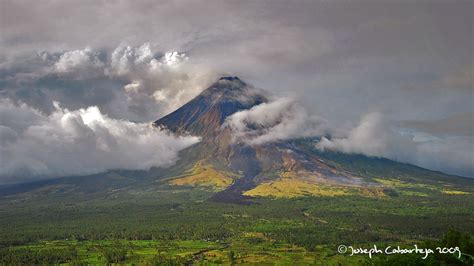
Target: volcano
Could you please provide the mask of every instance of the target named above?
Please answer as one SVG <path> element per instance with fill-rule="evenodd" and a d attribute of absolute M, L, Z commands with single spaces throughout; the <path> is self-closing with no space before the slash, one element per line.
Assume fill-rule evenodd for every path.
<path fill-rule="evenodd" d="M 302 138 L 251 145 L 233 141 L 231 130 L 223 126 L 227 118 L 240 111 L 249 109 L 269 101 L 265 93 L 247 84 L 238 77 L 222 77 L 199 95 L 175 111 L 154 122 L 154 126 L 166 129 L 176 134 L 201 136 L 202 142 L 182 152 L 186 154 L 194 154 L 184 174 L 170 179 L 169 183 L 176 186 L 209 187 L 217 191 L 210 200 L 222 202 L 247 203 L 254 196 L 285 197 L 293 197 L 313 195 L 342 195 L 355 193 L 378 197 L 394 193 L 376 179 L 381 176 L 387 176 L 385 169 L 390 169 L 397 178 L 404 176 L 410 179 L 428 176 L 442 178 L 442 174 L 413 166 L 379 158 L 372 158 L 360 155 L 347 155 L 334 152 L 322 152 L 314 148 L 319 138 Z"/>

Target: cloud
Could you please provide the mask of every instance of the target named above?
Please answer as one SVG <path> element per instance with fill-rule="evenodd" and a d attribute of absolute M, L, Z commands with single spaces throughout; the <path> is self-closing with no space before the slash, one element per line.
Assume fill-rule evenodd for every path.
<path fill-rule="evenodd" d="M 352 129 L 346 137 L 329 139 L 324 137 L 315 146 L 321 150 L 333 150 L 345 153 L 350 153 L 363 154 L 368 156 L 389 158 L 397 161 L 410 163 L 431 169 L 443 171 L 450 173 L 474 177 L 474 167 L 472 153 L 474 149 L 474 137 L 446 137 L 442 138 L 431 135 L 427 133 L 413 132 L 406 132 L 402 133 L 391 127 L 389 122 L 381 113 L 369 113 L 363 117 L 358 125 Z"/>
<path fill-rule="evenodd" d="M 156 119 L 158 115 L 162 115 L 172 111 L 191 99 L 198 94 L 217 78 L 217 73 L 202 65 L 194 65 L 184 53 L 173 51 L 162 54 L 158 52 L 153 52 L 153 47 L 148 43 L 136 47 L 126 46 L 119 46 L 110 54 L 110 61 L 105 70 L 106 75 L 113 79 L 115 78 L 127 80 L 129 83 L 124 86 L 125 94 L 131 110 L 139 115 L 149 117 L 149 119 Z M 152 117 L 147 116 L 153 109 L 155 112 Z"/>
<path fill-rule="evenodd" d="M 104 114 L 95 106 L 71 111 L 61 107 L 55 102 L 55 111 L 48 116 L 24 104 L 17 105 L 7 100 L 0 100 L 0 183 L 17 182 L 32 179 L 73 175 L 83 175 L 103 172 L 110 169 L 148 169 L 154 166 L 161 166 L 165 167 L 173 164 L 178 157 L 179 151 L 199 141 L 196 136 L 178 137 L 145 123 L 134 123 L 122 120 L 113 119 Z"/>
<path fill-rule="evenodd" d="M 405 127 L 415 129 L 420 131 L 429 133 L 434 135 L 449 136 L 469 136 L 474 137 L 474 112 L 469 112 L 465 113 L 459 113 L 451 115 L 450 116 L 438 119 L 417 121 L 418 120 L 401 121 L 400 124 Z"/>
<path fill-rule="evenodd" d="M 474 159 L 473 155 L 474 147 L 474 137 L 455 137 L 450 136 L 441 138 L 433 137 L 428 140 L 420 142 L 416 142 L 417 151 L 416 156 L 412 162 L 417 165 L 430 169 L 438 170 L 447 173 L 456 174 L 469 177 L 474 177 Z"/>
<path fill-rule="evenodd" d="M 124 1 L 62 1 L 46 1 L 40 5 L 33 5 L 28 1 L 7 1 L 2 2 L 0 65 L 25 54 L 41 51 L 55 52 L 81 50 L 84 46 L 106 51 L 109 59 L 118 45 L 117 58 L 122 60 L 124 53 L 148 55 L 143 58 L 145 63 L 152 56 L 158 59 L 168 52 L 186 53 L 189 60 L 177 64 L 181 66 L 197 66 L 191 73 L 207 68 L 232 73 L 259 87 L 283 93 L 304 95 L 301 100 L 309 112 L 316 113 L 339 123 L 356 119 L 368 111 L 377 111 L 400 120 L 422 119 L 435 119 L 453 112 L 472 112 L 472 81 L 464 67 L 472 65 L 473 41 L 472 22 L 473 1 L 420 1 L 415 2 L 399 1 L 370 2 L 364 1 L 338 1 L 329 3 L 325 1 L 302 1 L 293 5 L 282 2 L 197 1 L 177 1 L 167 2 L 140 0 L 132 3 Z M 159 83 L 155 99 L 168 99 L 158 101 L 160 108 L 154 107 L 150 101 L 134 96 L 130 100 L 126 94 L 115 95 L 119 101 L 106 106 L 98 102 L 88 102 L 84 105 L 99 105 L 102 111 L 114 117 L 125 116 L 136 121 L 157 113 L 164 114 L 196 94 L 195 84 L 202 83 L 191 74 L 183 86 L 192 85 L 185 89 L 175 90 L 159 89 L 167 86 L 157 82 L 166 78 L 142 82 L 144 88 L 152 88 Z M 136 50 L 147 42 L 151 44 L 149 54 L 146 49 Z M 64 106 L 77 109 L 65 99 L 59 99 Z M 139 79 L 127 77 L 122 87 Z M 179 78 L 184 78 L 187 71 L 176 71 Z M 423 90 L 403 90 L 407 87 L 429 89 Z M 452 90 L 451 86 L 464 87 L 459 90 Z M 139 63 L 126 56 L 131 64 Z M 88 96 L 91 90 L 85 90 Z"/>
<path fill-rule="evenodd" d="M 230 128 L 235 141 L 241 141 L 250 144 L 262 144 L 268 142 L 308 136 L 320 135 L 324 134 L 325 125 L 325 121 L 319 117 L 309 115 L 301 105 L 294 100 L 287 98 L 281 98 L 268 103 L 263 103 L 248 110 L 244 110 L 236 113 L 227 118 L 223 126 Z"/>
<path fill-rule="evenodd" d="M 99 53 L 92 51 L 91 47 L 87 47 L 82 50 L 77 50 L 69 51 L 65 52 L 59 56 L 58 60 L 54 64 L 54 72 L 59 73 L 71 73 L 73 72 L 82 74 L 84 72 L 89 73 L 99 71 L 99 74 L 105 64 L 98 57 Z"/>
<path fill-rule="evenodd" d="M 430 169 L 442 171 L 448 173 L 474 177 L 474 163 L 472 155 L 474 148 L 474 137 L 470 135 L 454 137 L 450 135 L 437 136 L 428 131 L 424 132 L 410 130 L 406 128 L 394 127 L 394 123 L 381 113 L 374 112 L 364 115 L 357 126 L 347 130 L 345 125 L 330 125 L 326 120 L 314 115 L 309 115 L 306 111 L 297 101 L 287 98 L 280 98 L 271 102 L 261 104 L 250 109 L 238 112 L 227 118 L 223 126 L 230 128 L 234 141 L 255 145 L 301 137 L 322 137 L 315 147 L 321 150 L 331 150 L 351 154 L 361 154 L 373 157 L 388 158 L 396 161 L 409 163 Z M 333 137 L 324 137 L 329 135 Z"/>
<path fill-rule="evenodd" d="M 390 128 L 387 122 L 383 119 L 383 115 L 379 113 L 369 113 L 362 118 L 359 125 L 351 130 L 346 138 L 338 138 L 331 140 L 325 137 L 318 143 L 317 147 L 323 150 L 325 149 L 338 150 L 347 153 L 361 153 L 369 156 L 388 157 L 398 160 L 405 157 L 411 151 L 405 152 L 411 147 L 410 139 L 394 132 Z"/>
<path fill-rule="evenodd" d="M 441 83 L 445 85 L 447 87 L 453 89 L 459 89 L 471 91 L 471 93 L 474 88 L 474 63 L 473 65 L 472 63 L 468 65 L 455 72 L 449 73 L 444 77 L 441 79 Z"/>
<path fill-rule="evenodd" d="M 92 105 L 97 105 L 111 117 L 143 122 L 154 120 L 172 111 L 191 99 L 203 90 L 219 76 L 216 72 L 203 65 L 197 64 L 184 54 L 175 51 L 163 52 L 159 51 L 157 47 L 147 43 L 137 46 L 121 45 L 112 50 L 99 50 L 88 47 L 82 49 L 60 52 L 43 52 L 19 58 L 0 66 L 0 93 L 11 99 L 25 102 L 44 112 L 50 112 L 54 110 L 52 103 L 56 100 L 61 102 L 67 108 L 76 109 Z"/>

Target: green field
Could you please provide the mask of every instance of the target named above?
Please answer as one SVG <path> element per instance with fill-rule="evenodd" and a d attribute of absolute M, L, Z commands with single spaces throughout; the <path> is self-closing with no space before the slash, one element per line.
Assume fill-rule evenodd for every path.
<path fill-rule="evenodd" d="M 342 244 L 358 247 L 382 246 L 444 245 L 462 245 L 463 252 L 472 255 L 474 246 L 471 237 L 474 233 L 474 194 L 465 187 L 452 187 L 449 191 L 467 191 L 467 193 L 444 193 L 442 186 L 431 188 L 424 186 L 406 186 L 396 182 L 393 189 L 400 192 L 390 196 L 379 198 L 351 195 L 324 197 L 302 197 L 289 199 L 255 198 L 252 205 L 242 205 L 211 202 L 207 200 L 213 192 L 204 188 L 183 187 L 179 190 L 166 185 L 122 191 L 65 194 L 60 188 L 51 187 L 47 189 L 3 198 L 0 202 L 0 262 L 4 264 L 56 263 L 101 264 L 111 262 L 146 264 L 182 264 L 186 263 L 205 264 L 273 264 L 288 265 L 292 264 L 341 265 L 366 263 L 371 264 L 387 264 L 386 259 L 406 259 L 419 260 L 419 256 L 392 256 L 376 255 L 372 260 L 365 255 L 338 254 L 337 247 Z M 443 259 L 454 263 L 472 265 L 472 257 L 464 254 L 460 261 L 452 255 Z M 446 242 L 446 235 L 450 229 L 454 230 L 448 236 L 450 242 Z M 430 264 L 435 260 L 423 260 Z"/>

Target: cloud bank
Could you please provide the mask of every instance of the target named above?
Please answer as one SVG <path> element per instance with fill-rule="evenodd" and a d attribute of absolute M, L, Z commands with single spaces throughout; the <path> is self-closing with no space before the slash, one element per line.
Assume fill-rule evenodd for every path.
<path fill-rule="evenodd" d="M 346 138 L 335 138 L 331 140 L 325 137 L 318 143 L 317 147 L 323 150 L 328 149 L 341 151 L 345 153 L 358 153 L 370 156 L 386 157 L 401 161 L 414 152 L 411 139 L 407 136 L 404 136 L 390 129 L 390 126 L 380 113 L 369 113 L 363 117 L 358 125 L 350 131 Z"/>
<path fill-rule="evenodd" d="M 179 151 L 199 141 L 198 137 L 178 137 L 145 123 L 134 123 L 122 120 L 113 119 L 104 114 L 95 106 L 71 111 L 61 107 L 55 102 L 55 110 L 48 116 L 25 104 L 15 104 L 7 100 L 0 100 L 0 183 L 15 182 L 21 180 L 73 175 L 83 175 L 103 172 L 112 169 L 148 169 L 153 166 L 169 166 L 176 161 Z"/>
<path fill-rule="evenodd" d="M 474 137 L 470 136 L 456 137 L 437 137 L 428 133 L 412 132 L 402 131 L 393 128 L 385 117 L 379 113 L 370 113 L 362 117 L 359 124 L 355 127 L 344 137 L 330 139 L 323 137 L 316 147 L 321 150 L 333 150 L 348 153 L 364 154 L 368 156 L 381 157 L 417 165 L 430 169 L 443 171 L 461 175 L 474 177 L 474 158 L 472 154 L 474 150 Z"/>
<path fill-rule="evenodd" d="M 363 116 L 358 124 L 352 128 L 342 125 L 334 125 L 315 115 L 310 115 L 300 103 L 289 98 L 280 98 L 271 102 L 261 104 L 250 109 L 238 112 L 227 118 L 223 126 L 230 128 L 235 142 L 241 142 L 251 145 L 255 145 L 301 137 L 321 137 L 320 141 L 316 142 L 316 147 L 322 151 L 327 150 L 337 151 L 350 154 L 361 154 L 372 157 L 388 158 L 396 161 L 410 163 L 426 168 L 464 176 L 474 176 L 474 159 L 472 155 L 474 148 L 474 137 L 470 135 L 453 137 L 449 135 L 440 136 L 434 135 L 430 132 L 422 132 L 394 126 L 395 123 L 381 113 L 375 112 L 369 113 Z"/>

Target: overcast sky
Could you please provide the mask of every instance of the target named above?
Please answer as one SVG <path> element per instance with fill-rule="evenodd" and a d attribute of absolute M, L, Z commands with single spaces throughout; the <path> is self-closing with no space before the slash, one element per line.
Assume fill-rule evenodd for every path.
<path fill-rule="evenodd" d="M 10 167 L 1 164 L 0 176 L 45 175 L 76 173 L 72 170 L 59 169 L 60 163 L 38 162 L 38 167 L 30 170 L 26 162 L 38 157 L 35 149 L 50 149 L 46 146 L 29 149 L 26 143 L 33 141 L 24 133 L 32 129 L 23 123 L 11 123 L 12 119 L 34 120 L 32 114 L 40 115 L 40 127 L 56 125 L 54 119 L 65 116 L 80 116 L 92 112 L 88 107 L 97 106 L 101 117 L 109 125 L 129 121 L 142 125 L 158 118 L 189 100 L 220 76 L 226 74 L 237 75 L 247 82 L 281 97 L 291 98 L 301 104 L 306 117 L 321 116 L 338 137 L 317 146 L 391 158 L 454 174 L 474 176 L 474 50 L 474 2 L 470 0 L 413 1 L 403 0 L 374 1 L 370 0 L 300 1 L 190 1 L 12 1 L 0 0 L 0 95 L 2 99 L 0 113 L 0 139 L 2 161 Z M 167 143 L 183 148 L 197 140 L 166 139 Z M 15 118 L 11 108 L 23 110 L 25 118 Z M 370 146 L 380 137 L 383 141 L 381 147 Z M 91 124 L 84 123 L 85 128 L 96 130 Z M 149 136 L 149 132 L 134 132 L 139 135 Z M 69 132 L 68 126 L 62 125 L 62 131 Z M 73 143 L 66 153 L 75 151 Z M 140 169 L 146 166 L 124 165 Z M 405 146 L 417 146 L 400 151 Z M 24 150 L 18 151 L 21 142 Z"/>

